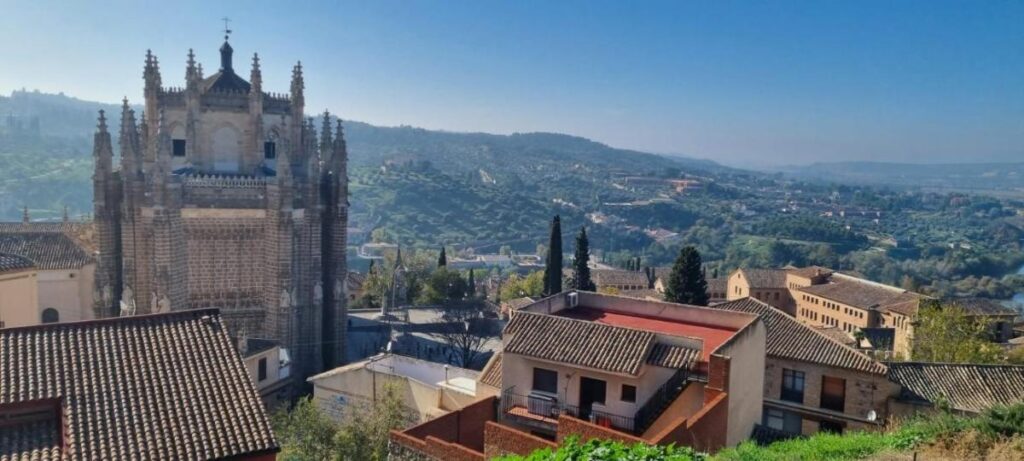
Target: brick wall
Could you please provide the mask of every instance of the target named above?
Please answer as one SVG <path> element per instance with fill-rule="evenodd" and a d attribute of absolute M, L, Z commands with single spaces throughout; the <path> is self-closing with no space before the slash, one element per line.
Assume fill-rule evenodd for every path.
<path fill-rule="evenodd" d="M 690 446 L 697 450 L 709 452 L 717 451 L 725 446 L 728 430 L 728 393 L 718 393 L 711 401 L 706 404 L 699 412 L 688 419 L 682 417 L 673 425 L 660 434 L 653 436 L 650 443 L 663 444 L 674 443 L 678 445 Z"/>
<path fill-rule="evenodd" d="M 546 448 L 557 449 L 558 444 L 532 435 L 488 420 L 485 424 L 484 432 L 485 436 L 485 445 L 484 454 L 486 459 L 513 454 L 526 456 L 536 450 Z"/>
<path fill-rule="evenodd" d="M 643 443 L 650 443 L 643 439 L 632 436 L 616 430 L 599 426 L 595 424 L 565 415 L 559 416 L 556 440 L 560 445 L 566 437 L 575 435 L 579 437 L 581 442 L 584 442 L 591 439 L 614 440 L 623 442 L 628 444 Z"/>
<path fill-rule="evenodd" d="M 479 452 L 484 452 L 484 427 L 486 422 L 496 420 L 496 397 L 490 397 L 465 407 L 461 410 L 449 413 L 442 416 L 406 430 L 405 435 L 421 440 L 425 440 L 429 437 L 434 437 L 441 441 L 456 443 Z"/>

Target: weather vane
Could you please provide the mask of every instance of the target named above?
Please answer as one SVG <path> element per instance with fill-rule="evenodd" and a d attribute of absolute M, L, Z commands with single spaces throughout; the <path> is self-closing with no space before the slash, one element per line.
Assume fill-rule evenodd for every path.
<path fill-rule="evenodd" d="M 227 41 L 232 30 L 228 28 L 229 26 L 230 19 L 227 17 L 223 17 L 222 20 L 224 23 L 225 41 Z"/>

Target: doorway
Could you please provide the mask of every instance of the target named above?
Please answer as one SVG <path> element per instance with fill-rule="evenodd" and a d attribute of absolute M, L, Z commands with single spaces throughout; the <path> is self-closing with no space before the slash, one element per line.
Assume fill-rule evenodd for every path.
<path fill-rule="evenodd" d="M 593 403 L 605 404 L 606 399 L 606 382 L 602 380 L 594 379 L 586 377 L 581 377 L 580 384 L 579 404 L 580 410 L 580 419 L 589 419 Z"/>

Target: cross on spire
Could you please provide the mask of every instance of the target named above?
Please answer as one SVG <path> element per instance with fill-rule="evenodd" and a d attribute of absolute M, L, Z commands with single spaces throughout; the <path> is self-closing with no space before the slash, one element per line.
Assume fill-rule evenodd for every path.
<path fill-rule="evenodd" d="M 224 27 L 225 39 L 226 42 L 229 38 L 229 36 L 232 32 L 232 31 L 229 27 L 229 22 L 231 21 L 228 17 L 224 17 L 221 19 L 224 23 Z"/>

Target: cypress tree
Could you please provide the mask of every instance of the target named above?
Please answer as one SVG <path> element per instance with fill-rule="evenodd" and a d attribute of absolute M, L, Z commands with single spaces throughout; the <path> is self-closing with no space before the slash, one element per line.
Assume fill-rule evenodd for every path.
<path fill-rule="evenodd" d="M 687 246 L 682 249 L 672 268 L 665 291 L 665 300 L 671 302 L 704 306 L 708 304 L 707 283 L 702 268 L 700 253 L 692 246 Z"/>
<path fill-rule="evenodd" d="M 469 270 L 467 287 L 468 295 L 472 298 L 476 296 L 476 288 L 474 276 L 474 269 Z"/>
<path fill-rule="evenodd" d="M 438 262 L 438 267 L 446 267 L 447 263 L 446 252 L 445 247 L 442 246 L 439 257 Z"/>
<path fill-rule="evenodd" d="M 544 295 L 549 296 L 558 293 L 562 291 L 562 246 L 561 235 L 560 216 L 556 215 L 552 220 L 550 238 L 544 276 Z"/>
<path fill-rule="evenodd" d="M 589 241 L 584 227 L 581 227 L 580 231 L 576 238 L 576 245 L 573 263 L 573 287 L 578 290 L 589 291 L 596 291 L 596 287 L 591 278 L 589 263 Z"/>

